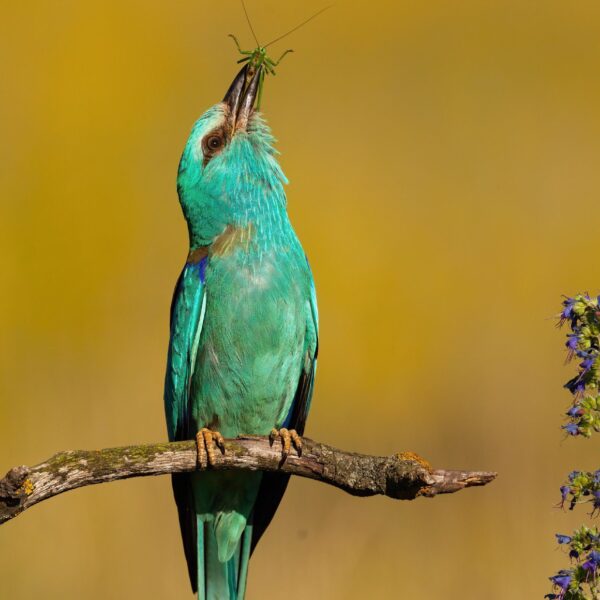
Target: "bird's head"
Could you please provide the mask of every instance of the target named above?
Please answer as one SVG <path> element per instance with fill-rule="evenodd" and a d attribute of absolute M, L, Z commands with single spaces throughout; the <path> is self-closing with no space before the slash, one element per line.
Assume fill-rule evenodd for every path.
<path fill-rule="evenodd" d="M 285 196 L 282 185 L 287 181 L 275 158 L 274 141 L 269 129 L 259 113 L 253 110 L 260 82 L 262 67 L 250 70 L 246 64 L 235 78 L 223 100 L 206 111 L 196 122 L 188 139 L 180 162 L 177 183 L 180 202 L 189 227 L 191 250 L 208 245 L 228 226 L 243 227 L 260 219 L 260 212 L 285 210 Z"/>

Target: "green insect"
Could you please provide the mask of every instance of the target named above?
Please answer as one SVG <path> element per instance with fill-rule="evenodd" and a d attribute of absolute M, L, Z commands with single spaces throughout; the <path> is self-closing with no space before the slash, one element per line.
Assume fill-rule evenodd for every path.
<path fill-rule="evenodd" d="M 252 25 L 245 5 L 244 0 L 240 0 L 249 26 L 257 46 L 254 50 L 242 50 L 238 40 L 234 34 L 228 34 L 234 41 L 239 52 L 243 57 L 237 63 L 241 63 L 248 62 L 249 66 L 246 79 L 248 83 L 252 78 L 257 69 L 263 66 L 260 76 L 259 85 L 256 103 L 256 109 L 260 109 L 265 74 L 275 75 L 275 69 L 286 55 L 294 51 L 291 49 L 286 49 L 276 61 L 267 55 L 267 48 L 300 28 L 312 20 L 331 7 L 333 5 L 328 5 L 292 29 L 263 46 L 259 42 Z"/>

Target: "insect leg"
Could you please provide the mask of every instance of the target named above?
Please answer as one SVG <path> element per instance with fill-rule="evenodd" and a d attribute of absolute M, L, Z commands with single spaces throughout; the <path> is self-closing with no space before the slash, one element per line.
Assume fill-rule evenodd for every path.
<path fill-rule="evenodd" d="M 236 37 L 232 34 L 228 34 L 228 37 L 231 37 L 234 41 L 238 50 L 241 54 L 247 55 L 251 55 L 252 53 L 252 51 L 245 51 L 241 49 L 239 42 Z"/>
<path fill-rule="evenodd" d="M 277 66 L 284 57 L 285 56 L 289 53 L 293 53 L 293 49 L 288 49 L 280 56 L 278 60 L 274 62 L 272 60 L 271 62 L 273 67 Z"/>
<path fill-rule="evenodd" d="M 265 57 L 263 62 L 266 72 L 270 74 L 275 75 L 274 64 L 273 60 L 268 57 Z"/>

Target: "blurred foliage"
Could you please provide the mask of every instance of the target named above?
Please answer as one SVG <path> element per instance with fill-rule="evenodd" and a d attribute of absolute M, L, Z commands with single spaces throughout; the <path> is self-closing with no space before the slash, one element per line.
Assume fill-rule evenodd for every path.
<path fill-rule="evenodd" d="M 600 355 L 600 318 L 599 297 L 592 298 L 587 294 L 579 294 L 572 298 L 566 298 L 563 302 L 563 309 L 560 316 L 559 326 L 568 323 L 570 331 L 567 335 L 568 362 L 575 358 L 579 359 L 577 374 L 564 385 L 573 395 L 573 402 L 566 414 L 568 421 L 562 428 L 571 436 L 578 436 L 591 437 L 592 433 L 600 431 L 600 376 L 598 360 Z"/>
<path fill-rule="evenodd" d="M 600 430 L 600 422 L 598 417 L 600 377 L 598 369 L 598 360 L 600 349 L 600 320 L 599 297 L 590 297 L 588 293 L 564 298 L 559 320 L 559 326 L 569 323 L 566 345 L 568 353 L 567 362 L 576 357 L 579 361 L 576 375 L 563 386 L 573 394 L 572 405 L 566 413 L 568 421 L 562 428 L 571 437 L 581 436 L 588 438 Z M 550 577 L 553 591 L 544 597 L 550 600 L 595 600 L 600 597 L 598 586 L 600 570 L 600 536 L 596 527 L 591 529 L 583 525 L 570 536 L 556 533 L 557 543 L 569 547 L 570 567 Z M 600 508 L 600 469 L 593 472 L 571 471 L 567 481 L 561 488 L 561 508 L 567 503 L 571 511 L 580 503 L 592 503 L 591 516 L 595 516 Z"/>
<path fill-rule="evenodd" d="M 600 566 L 600 535 L 597 528 L 590 528 L 582 526 L 571 536 L 556 534 L 558 545 L 563 545 L 569 549 L 569 556 L 572 565 L 570 569 L 563 569 L 550 578 L 554 592 L 550 593 L 545 596 L 548 600 L 595 600 L 599 597 L 598 580 L 598 574 Z"/>

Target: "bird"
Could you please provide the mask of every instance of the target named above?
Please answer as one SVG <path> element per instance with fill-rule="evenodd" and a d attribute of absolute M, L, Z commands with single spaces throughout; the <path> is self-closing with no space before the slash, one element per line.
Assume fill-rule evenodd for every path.
<path fill-rule="evenodd" d="M 189 253 L 175 287 L 170 314 L 170 336 L 165 381 L 164 400 L 169 441 L 196 440 L 202 470 L 172 475 L 172 484 L 191 585 L 199 600 L 244 600 L 250 556 L 270 523 L 286 489 L 289 477 L 279 472 L 211 470 L 217 452 L 224 452 L 223 440 L 245 434 L 268 436 L 281 447 L 282 461 L 293 451 L 301 453 L 303 434 L 313 392 L 318 350 L 318 314 L 315 287 L 308 260 L 289 219 L 284 185 L 288 182 L 279 164 L 271 130 L 255 104 L 262 68 L 250 70 L 247 63 L 234 78 L 223 100 L 207 110 L 193 126 L 180 160 L 177 179 L 178 198 L 189 230 Z"/>

